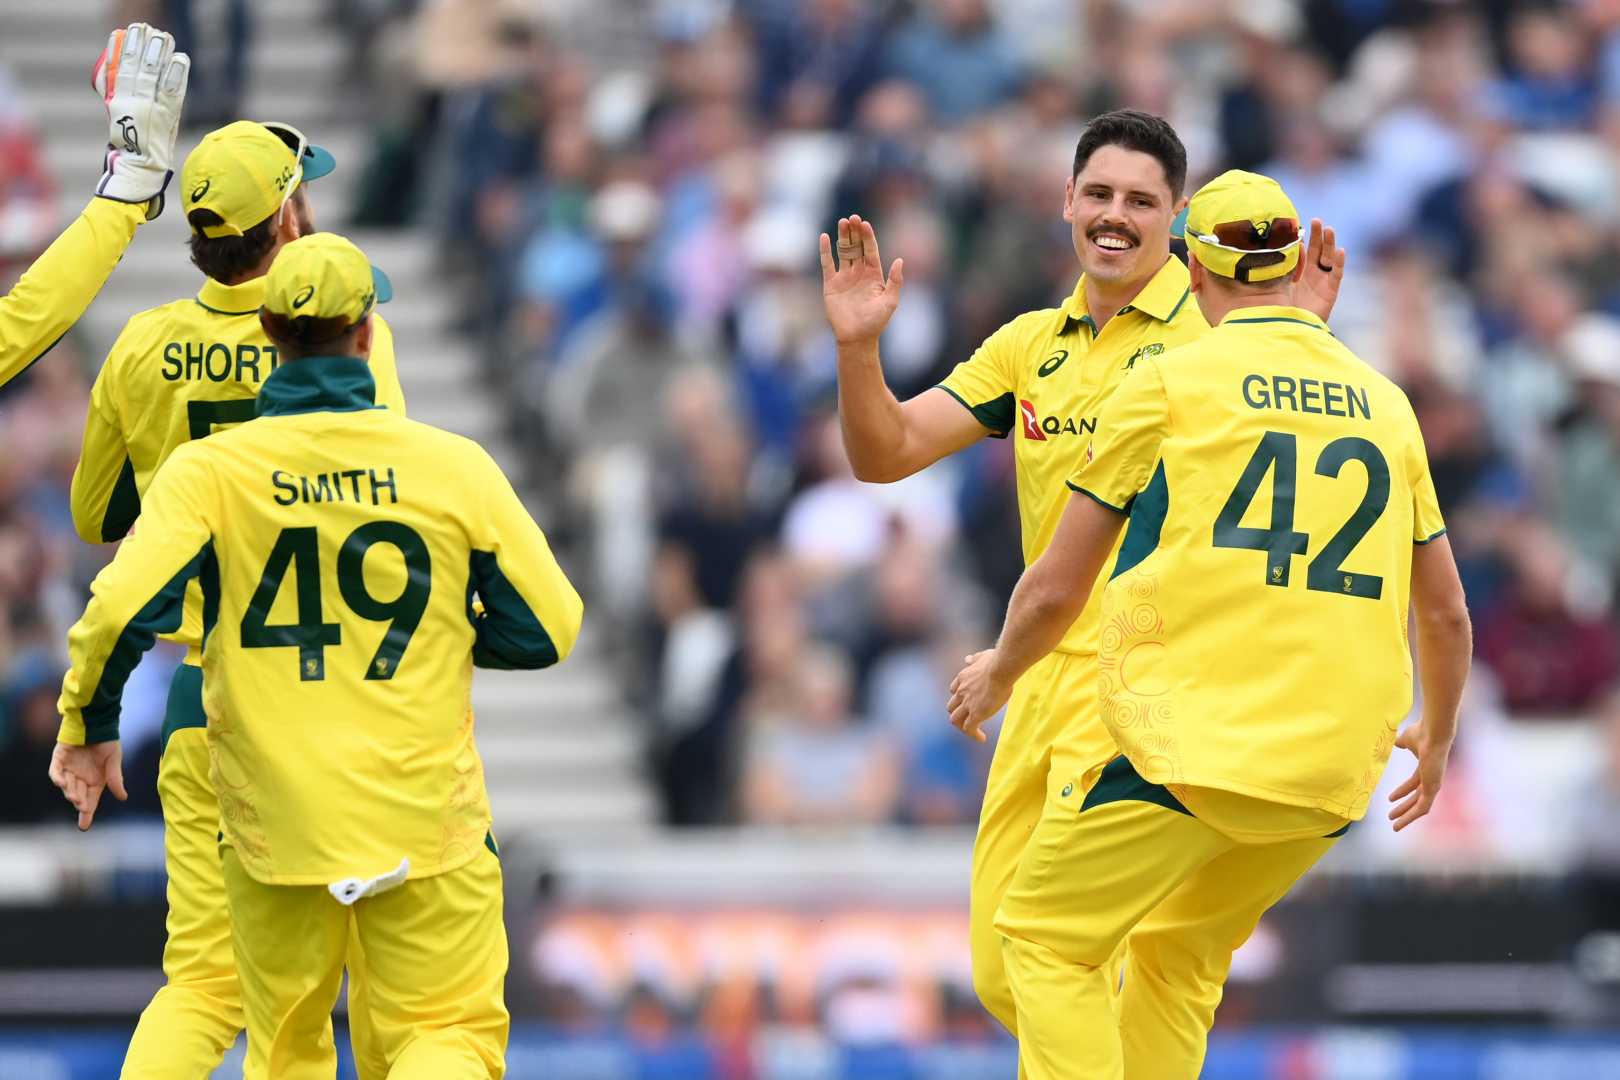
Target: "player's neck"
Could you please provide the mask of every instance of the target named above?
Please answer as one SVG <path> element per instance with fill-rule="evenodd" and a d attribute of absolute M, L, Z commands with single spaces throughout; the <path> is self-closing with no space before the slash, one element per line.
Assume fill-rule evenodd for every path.
<path fill-rule="evenodd" d="M 1146 288 L 1161 268 L 1155 267 L 1142 279 L 1116 282 L 1101 281 L 1088 274 L 1084 277 L 1084 287 L 1088 314 L 1098 333 L 1121 310 L 1132 303 L 1142 290 Z"/>
<path fill-rule="evenodd" d="M 1198 302 L 1207 322 L 1213 327 L 1233 313 L 1242 309 L 1279 306 L 1290 307 L 1295 306 L 1294 289 L 1288 287 L 1258 291 L 1231 291 L 1220 289 L 1203 289 L 1198 296 Z"/>

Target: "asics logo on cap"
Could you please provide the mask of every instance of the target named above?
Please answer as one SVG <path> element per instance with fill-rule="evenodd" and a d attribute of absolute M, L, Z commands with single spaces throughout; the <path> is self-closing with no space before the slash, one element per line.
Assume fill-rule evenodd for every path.
<path fill-rule="evenodd" d="M 292 305 L 294 309 L 300 308 L 310 301 L 315 291 L 315 286 L 312 284 L 306 286 L 297 294 L 293 300 Z"/>
<path fill-rule="evenodd" d="M 137 156 L 141 153 L 138 130 L 135 125 L 133 116 L 125 114 L 116 121 L 120 128 L 120 134 L 126 151 Z"/>
<path fill-rule="evenodd" d="M 207 193 L 211 186 L 211 178 L 205 180 L 190 192 L 190 200 L 194 203 L 200 200 Z"/>

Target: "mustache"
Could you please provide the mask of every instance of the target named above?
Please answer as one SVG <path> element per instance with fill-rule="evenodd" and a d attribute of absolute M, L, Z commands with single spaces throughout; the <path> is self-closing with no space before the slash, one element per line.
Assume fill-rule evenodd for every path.
<path fill-rule="evenodd" d="M 1140 237 L 1135 231 L 1123 225 L 1119 226 L 1109 225 L 1105 226 L 1094 226 L 1086 231 L 1087 239 L 1094 240 L 1101 235 L 1115 235 L 1123 237 L 1134 244 L 1140 244 Z"/>

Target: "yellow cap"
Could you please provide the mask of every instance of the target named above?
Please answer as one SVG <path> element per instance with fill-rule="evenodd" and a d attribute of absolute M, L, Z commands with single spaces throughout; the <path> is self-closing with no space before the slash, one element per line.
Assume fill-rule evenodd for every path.
<path fill-rule="evenodd" d="M 1238 278 L 1237 265 L 1244 256 L 1257 252 L 1275 252 L 1284 256 L 1280 262 L 1247 270 L 1241 280 L 1258 282 L 1282 277 L 1292 272 L 1300 259 L 1301 243 L 1297 210 L 1279 184 L 1268 176 L 1232 169 L 1209 181 L 1189 200 L 1184 234 L 1189 251 L 1205 268 L 1223 277 Z M 1248 222 L 1253 226 L 1251 241 L 1255 246 L 1224 242 L 1216 235 L 1218 228 L 1236 222 Z M 1279 233 L 1278 239 L 1289 237 L 1284 243 L 1268 244 L 1265 239 L 1279 221 L 1288 221 L 1292 227 Z"/>
<path fill-rule="evenodd" d="M 197 209 L 208 209 L 223 219 L 223 224 L 204 227 L 200 231 L 209 238 L 240 236 L 275 214 L 302 182 L 326 174 L 336 165 L 331 155 L 321 148 L 308 145 L 300 133 L 284 125 L 269 126 L 251 121 L 237 121 L 207 134 L 187 158 L 180 177 L 185 214 Z M 304 147 L 301 159 L 290 141 Z"/>
<path fill-rule="evenodd" d="M 266 276 L 263 309 L 293 319 L 306 316 L 315 319 L 344 318 L 350 325 L 363 321 L 376 303 L 386 302 L 392 298 L 392 286 L 385 275 L 369 263 L 365 255 L 351 241 L 335 233 L 312 233 L 288 243 L 278 252 Z"/>

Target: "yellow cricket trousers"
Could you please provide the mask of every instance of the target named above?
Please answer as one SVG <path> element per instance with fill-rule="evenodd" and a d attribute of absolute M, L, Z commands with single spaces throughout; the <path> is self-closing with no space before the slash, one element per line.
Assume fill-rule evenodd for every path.
<path fill-rule="evenodd" d="M 121 1080 L 204 1080 L 212 1074 L 245 1026 L 220 859 L 218 800 L 210 780 L 200 666 L 181 664 L 172 678 L 163 729 L 158 786 L 164 821 L 167 916 L 167 936 L 162 963 L 165 982 L 141 1014 L 122 1066 Z M 351 1035 L 362 1080 L 375 1080 L 386 1074 L 364 1066 L 372 1057 L 367 1043 L 364 980 L 351 976 Z M 352 971 L 360 967 L 357 950 L 349 957 Z"/>
<path fill-rule="evenodd" d="M 973 850 L 970 892 L 970 940 L 973 986 L 983 1006 L 1016 1036 L 1016 1011 L 1003 960 L 1001 936 L 992 923 L 1051 793 L 1087 767 L 1107 761 L 1118 752 L 1102 724 L 1097 701 L 1098 670 L 1095 657 L 1053 651 L 1030 668 L 1016 684 L 996 741 Z"/>
<path fill-rule="evenodd" d="M 1266 843 L 1242 843 L 1198 818 L 1167 788 L 1144 781 L 1125 757 L 1087 774 L 1095 782 L 1066 784 L 1049 802 L 995 920 L 1017 1006 L 1020 1068 L 1033 1080 L 1195 1080 L 1202 1067 L 1208 1035 L 1235 949 L 1249 937 L 1263 913 L 1330 849 L 1342 832 Z M 1221 824 L 1237 819 L 1248 833 L 1268 816 L 1296 825 L 1318 812 L 1193 788 L 1221 809 Z M 1116 1013 L 1110 961 L 1128 934 L 1130 943 Z M 1329 827 L 1343 820 L 1321 815 Z"/>
<path fill-rule="evenodd" d="M 502 882 L 498 856 L 483 849 L 469 864 L 447 873 L 414 880 L 345 908 L 322 886 L 268 885 L 248 876 L 230 846 L 224 846 L 222 861 L 247 1026 L 250 1074 L 282 1080 L 331 1080 L 329 1013 L 339 990 L 352 916 L 366 960 L 370 1036 L 380 1072 L 392 1080 L 499 1080 L 504 1074 L 510 1017 L 503 1002 L 508 956 L 502 913 Z"/>

